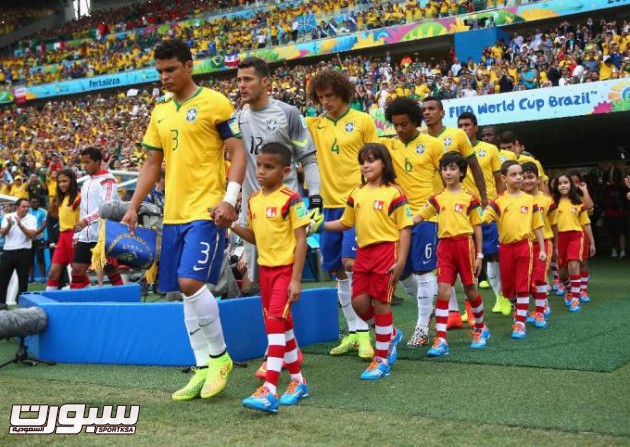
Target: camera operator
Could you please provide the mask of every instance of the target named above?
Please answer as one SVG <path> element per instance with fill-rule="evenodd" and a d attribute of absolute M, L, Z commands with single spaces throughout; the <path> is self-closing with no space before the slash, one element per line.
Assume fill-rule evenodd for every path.
<path fill-rule="evenodd" d="M 35 217 L 28 214 L 29 208 L 29 203 L 27 199 L 21 198 L 16 201 L 16 212 L 5 215 L 0 226 L 0 235 L 5 237 L 4 251 L 0 263 L 0 310 L 7 310 L 6 299 L 8 286 L 14 271 L 17 271 L 19 283 L 19 294 L 26 292 L 28 285 L 28 274 L 32 256 L 32 242 L 37 234 L 37 222 Z"/>

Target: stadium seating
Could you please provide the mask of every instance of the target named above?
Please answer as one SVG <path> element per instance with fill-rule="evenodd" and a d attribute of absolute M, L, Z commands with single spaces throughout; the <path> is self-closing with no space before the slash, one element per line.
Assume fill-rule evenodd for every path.
<path fill-rule="evenodd" d="M 35 7 L 13 8 L 6 8 L 2 7 L 2 16 L 0 20 L 0 35 L 11 33 L 16 29 L 40 18 L 54 13 L 53 9 L 47 8 Z"/>
<path fill-rule="evenodd" d="M 262 8 L 255 10 L 245 10 L 224 16 L 215 16 L 206 20 L 180 20 L 187 17 L 185 11 L 192 15 L 198 10 L 163 7 L 140 17 L 133 13 L 129 19 L 124 8 L 111 16 L 122 15 L 119 20 L 99 21 L 95 18 L 83 19 L 65 26 L 70 29 L 55 33 L 54 45 L 47 45 L 46 40 L 54 36 L 45 32 L 30 41 L 27 47 L 22 46 L 14 55 L 3 58 L 0 63 L 8 71 L 14 84 L 34 85 L 128 70 L 149 66 L 152 62 L 152 47 L 165 36 L 178 37 L 187 40 L 193 52 L 199 57 L 210 57 L 218 53 L 225 54 L 251 49 L 286 44 L 291 41 L 317 39 L 364 30 L 463 13 L 474 10 L 473 2 L 467 0 L 439 2 L 432 0 L 424 8 L 415 0 L 408 0 L 384 4 L 373 0 L 329 0 L 324 2 L 299 3 L 286 3 L 274 8 Z M 296 33 L 292 34 L 294 23 L 299 26 Z"/>

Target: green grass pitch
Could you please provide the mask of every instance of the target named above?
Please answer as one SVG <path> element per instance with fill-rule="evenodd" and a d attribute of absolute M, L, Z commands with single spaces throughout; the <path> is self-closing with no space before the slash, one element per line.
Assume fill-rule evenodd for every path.
<path fill-rule="evenodd" d="M 222 445 L 393 445 L 446 446 L 455 445 L 539 446 L 630 446 L 630 334 L 625 329 L 630 311 L 630 264 L 626 261 L 598 260 L 592 263 L 591 304 L 585 304 L 581 314 L 570 315 L 555 295 L 550 296 L 554 312 L 548 330 L 530 329 L 528 340 L 518 341 L 509 339 L 510 319 L 490 314 L 487 319 L 493 336 L 484 352 L 470 352 L 468 330 L 449 331 L 450 357 L 443 359 L 425 359 L 423 350 L 411 350 L 402 344 L 391 376 L 371 384 L 357 379 L 367 364 L 354 355 L 332 358 L 326 354 L 332 343 L 305 348 L 304 370 L 312 394 L 297 407 L 283 408 L 277 416 L 259 414 L 241 407 L 240 402 L 260 383 L 253 375 L 259 361 L 251 361 L 248 368 L 234 368 L 227 391 L 211 401 L 173 402 L 169 395 L 189 379 L 178 368 L 93 365 L 22 366 L 13 364 L 0 371 L 0 445 L 48 446 L 123 445 L 137 446 Z M 135 436 L 85 434 L 16 436 L 7 434 L 12 404 L 54 404 L 83 403 L 91 406 L 137 404 L 142 406 Z M 416 304 L 409 298 L 394 310 L 395 323 L 410 335 L 416 319 Z M 0 360 L 9 360 L 15 353 L 15 343 L 0 340 Z M 289 378 L 283 373 L 279 390 L 285 389 Z M 493 303 L 488 292 L 484 291 L 488 308 Z"/>

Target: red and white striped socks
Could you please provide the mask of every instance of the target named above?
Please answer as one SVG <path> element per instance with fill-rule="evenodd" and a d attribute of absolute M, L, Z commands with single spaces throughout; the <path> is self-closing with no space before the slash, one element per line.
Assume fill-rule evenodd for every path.
<path fill-rule="evenodd" d="M 437 299 L 435 306 L 435 313 L 436 327 L 437 337 L 445 341 L 446 340 L 447 326 L 448 317 L 449 309 L 449 300 L 443 300 Z"/>
<path fill-rule="evenodd" d="M 516 300 L 515 321 L 525 324 L 529 305 L 529 294 L 522 296 L 517 295 Z"/>
<path fill-rule="evenodd" d="M 571 298 L 579 298 L 582 285 L 582 279 L 580 275 L 570 275 L 569 279 L 570 281 L 570 293 Z"/>
<path fill-rule="evenodd" d="M 474 300 L 469 301 L 471 306 L 473 315 L 475 320 L 474 325 L 476 329 L 484 329 L 484 310 L 482 297 L 479 293 Z"/>
<path fill-rule="evenodd" d="M 393 328 L 393 316 L 391 312 L 380 315 L 375 315 L 375 357 L 379 358 L 382 360 L 387 361 L 389 351 L 389 347 L 392 336 Z"/>
<path fill-rule="evenodd" d="M 547 293 L 548 285 L 544 282 L 538 281 L 534 287 L 533 295 L 535 303 L 535 313 L 544 313 L 546 307 Z"/>
<path fill-rule="evenodd" d="M 266 318 L 265 324 L 268 340 L 268 348 L 267 369 L 264 386 L 273 394 L 277 394 L 277 385 L 282 368 L 286 349 L 285 328 L 285 324 L 286 320 L 274 318 Z"/>

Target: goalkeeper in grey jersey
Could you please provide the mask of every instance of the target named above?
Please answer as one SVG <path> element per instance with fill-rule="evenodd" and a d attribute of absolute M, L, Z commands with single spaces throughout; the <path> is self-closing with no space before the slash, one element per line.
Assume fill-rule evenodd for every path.
<path fill-rule="evenodd" d="M 260 188 L 256 176 L 256 157 L 260 148 L 266 143 L 275 142 L 282 144 L 289 148 L 293 156 L 291 173 L 284 180 L 284 184 L 295 191 L 299 191 L 297 165 L 301 164 L 309 192 L 309 208 L 321 210 L 322 204 L 320 193 L 320 179 L 316 156 L 316 149 L 305 122 L 298 109 L 293 106 L 269 97 L 268 93 L 271 80 L 270 70 L 266 62 L 258 58 L 247 58 L 239 64 L 237 76 L 238 86 L 243 107 L 237 114 L 237 123 L 246 148 L 248 161 L 243 191 L 241 219 L 247 219 L 247 204 L 249 195 Z M 247 261 L 249 278 L 253 281 L 256 276 L 255 248 L 247 243 L 245 253 Z"/>

